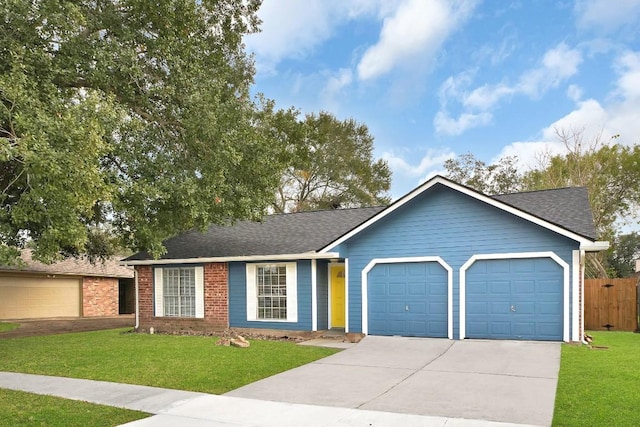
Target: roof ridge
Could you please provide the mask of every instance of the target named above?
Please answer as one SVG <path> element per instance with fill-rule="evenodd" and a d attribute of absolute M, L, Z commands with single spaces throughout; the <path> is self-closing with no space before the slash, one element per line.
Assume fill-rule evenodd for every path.
<path fill-rule="evenodd" d="M 270 214 L 265 215 L 265 217 L 282 216 L 287 215 L 302 214 L 306 214 L 326 212 L 347 211 L 370 209 L 379 208 L 385 208 L 388 206 L 382 205 L 378 205 L 374 206 L 370 206 L 352 207 L 333 209 L 322 209 L 306 211 L 286 212 L 281 212 Z"/>
<path fill-rule="evenodd" d="M 535 190 L 521 191 L 509 193 L 506 193 L 496 194 L 488 197 L 506 196 L 524 194 L 538 193 L 562 190 L 573 189 L 585 189 L 588 187 L 584 186 L 567 186 L 565 187 L 554 188 Z"/>

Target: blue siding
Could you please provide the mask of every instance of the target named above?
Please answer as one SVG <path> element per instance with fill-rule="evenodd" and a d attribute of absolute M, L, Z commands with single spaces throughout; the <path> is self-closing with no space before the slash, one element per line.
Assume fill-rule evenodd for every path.
<path fill-rule="evenodd" d="M 246 314 L 246 263 L 242 262 L 233 262 L 229 263 L 229 321 L 230 327 L 260 328 L 272 329 L 293 330 L 312 330 L 311 317 L 311 261 L 297 261 L 297 296 L 298 318 L 297 322 L 248 321 Z M 269 261 L 261 262 L 261 264 L 269 263 Z M 274 261 L 273 263 L 285 262 L 283 261 Z"/>
<path fill-rule="evenodd" d="M 317 322 L 318 330 L 324 330 L 328 329 L 328 268 L 329 262 L 322 260 L 317 260 L 317 302 L 318 306 L 317 311 Z"/>
<path fill-rule="evenodd" d="M 441 256 L 453 269 L 453 320 L 454 338 L 459 338 L 459 269 L 473 254 L 552 251 L 571 266 L 572 256 L 571 250 L 578 249 L 577 242 L 562 236 L 444 186 L 436 185 L 357 235 L 340 245 L 341 257 L 349 257 L 349 331 L 361 332 L 362 313 L 361 272 L 371 259 L 378 258 L 420 256 Z"/>

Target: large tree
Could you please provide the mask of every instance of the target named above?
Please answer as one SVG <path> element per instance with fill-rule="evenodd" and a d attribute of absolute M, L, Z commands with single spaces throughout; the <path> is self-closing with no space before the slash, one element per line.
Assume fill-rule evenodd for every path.
<path fill-rule="evenodd" d="M 616 236 L 613 242 L 612 247 L 607 253 L 606 258 L 609 275 L 615 277 L 632 277 L 635 272 L 635 261 L 640 258 L 640 233 L 636 232 L 633 232 Z"/>
<path fill-rule="evenodd" d="M 95 252 L 99 255 L 109 252 L 108 236 L 116 236 L 122 244 L 134 250 L 148 250 L 156 256 L 163 252 L 162 239 L 183 230 L 229 219 L 261 216 L 271 201 L 283 169 L 282 149 L 272 104 L 253 101 L 248 94 L 254 72 L 252 59 L 245 54 L 242 36 L 257 30 L 259 1 L 211 0 L 32 0 L 3 0 L 0 4 L 0 234 L 0 261 L 5 262 L 16 255 L 16 249 L 28 243 L 35 247 L 35 257 L 46 262 L 62 255 Z"/>
<path fill-rule="evenodd" d="M 476 156 L 469 152 L 455 158 L 446 160 L 444 164 L 446 171 L 446 176 L 450 179 L 458 183 L 475 189 L 488 195 L 511 193 L 519 191 L 522 187 L 522 177 L 517 168 L 517 157 L 513 156 L 504 157 L 500 159 L 495 163 L 489 164 L 475 157 Z"/>
<path fill-rule="evenodd" d="M 575 129 L 556 129 L 558 140 L 566 147 L 566 153 L 561 155 L 542 157 L 539 167 L 527 173 L 524 178 L 524 188 L 533 190 L 573 186 L 583 186 L 587 188 L 597 230 L 600 238 L 611 238 L 615 233 L 615 220 L 633 214 L 637 215 L 640 199 L 640 145 L 629 146 L 613 143 L 617 135 L 607 138 L 600 133 L 588 136 L 583 128 Z"/>
<path fill-rule="evenodd" d="M 287 138 L 289 161 L 289 166 L 282 178 L 273 206 L 276 212 L 293 212 L 309 210 L 346 208 L 387 204 L 390 200 L 386 194 L 390 187 L 391 173 L 386 161 L 373 159 L 373 138 L 366 126 L 351 119 L 341 121 L 326 111 L 318 114 L 309 114 L 301 121 L 283 121 L 287 126 L 281 131 Z"/>

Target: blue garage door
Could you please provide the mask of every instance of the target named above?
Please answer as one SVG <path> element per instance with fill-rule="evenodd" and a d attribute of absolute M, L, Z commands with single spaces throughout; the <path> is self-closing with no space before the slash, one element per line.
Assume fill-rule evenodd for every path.
<path fill-rule="evenodd" d="M 466 337 L 471 338 L 541 340 L 561 341 L 563 337 L 563 268 L 550 258 L 532 258 L 530 259 L 490 260 L 477 261 L 467 270 L 466 287 Z"/>
<path fill-rule="evenodd" d="M 368 274 L 368 319 L 369 335 L 394 335 L 424 337 L 447 337 L 447 271 L 436 262 L 377 264 Z"/>

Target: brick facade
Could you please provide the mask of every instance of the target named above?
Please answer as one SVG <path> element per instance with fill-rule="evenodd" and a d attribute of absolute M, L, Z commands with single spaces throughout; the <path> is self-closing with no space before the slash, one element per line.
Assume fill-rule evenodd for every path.
<path fill-rule="evenodd" d="M 82 280 L 82 317 L 112 316 L 119 316 L 119 279 L 115 278 L 99 277 L 84 277 Z"/>
<path fill-rule="evenodd" d="M 151 327 L 160 332 L 212 332 L 221 331 L 228 328 L 228 265 L 224 263 L 209 263 L 204 265 L 204 319 L 193 318 L 159 317 L 154 317 L 153 282 L 153 270 L 151 266 L 135 266 L 138 273 L 139 301 L 139 329 L 146 332 Z"/>

